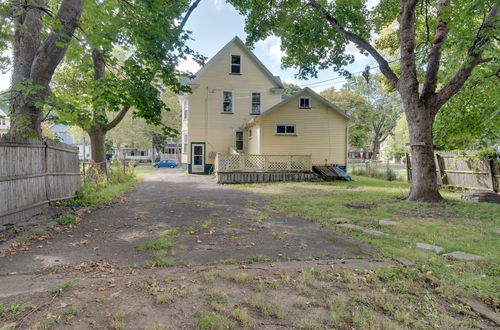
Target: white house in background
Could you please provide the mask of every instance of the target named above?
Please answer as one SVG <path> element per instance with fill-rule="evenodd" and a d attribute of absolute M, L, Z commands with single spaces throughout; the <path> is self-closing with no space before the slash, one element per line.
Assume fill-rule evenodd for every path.
<path fill-rule="evenodd" d="M 4 135 L 9 131 L 10 125 L 10 120 L 6 113 L 1 109 L 0 110 L 0 137 Z"/>

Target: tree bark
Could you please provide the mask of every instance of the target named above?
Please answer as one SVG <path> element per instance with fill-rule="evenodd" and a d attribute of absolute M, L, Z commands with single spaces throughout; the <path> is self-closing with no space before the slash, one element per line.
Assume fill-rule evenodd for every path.
<path fill-rule="evenodd" d="M 43 23 L 42 19 L 45 12 L 46 0 L 33 0 L 28 7 L 24 2 L 17 0 L 12 2 L 16 15 L 13 19 L 15 23 L 13 46 L 13 71 L 11 87 L 13 99 L 10 106 L 11 122 L 10 135 L 41 137 L 42 133 L 41 127 L 43 104 L 50 91 L 49 85 L 55 70 L 65 55 L 67 48 L 80 19 L 83 9 L 83 0 L 63 0 L 56 17 L 61 21 L 61 25 L 50 33 L 42 44 Z M 19 89 L 18 85 L 27 87 Z"/>
<path fill-rule="evenodd" d="M 102 124 L 94 124 L 88 132 L 90 137 L 91 145 L 91 152 L 92 160 L 98 165 L 102 172 L 107 174 L 106 158 L 105 147 L 105 140 L 107 131 Z"/>
<path fill-rule="evenodd" d="M 439 193 L 438 188 L 436 167 L 434 159 L 433 136 L 433 129 L 434 118 L 431 114 L 431 110 L 426 108 L 420 104 L 411 104 L 405 108 L 409 128 L 410 142 L 410 149 L 412 168 L 412 184 L 408 198 L 410 201 L 429 202 L 436 202 L 442 199 Z"/>

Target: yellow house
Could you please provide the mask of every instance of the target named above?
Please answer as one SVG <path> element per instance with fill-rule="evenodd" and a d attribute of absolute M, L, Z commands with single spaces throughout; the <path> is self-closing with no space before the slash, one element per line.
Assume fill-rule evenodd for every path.
<path fill-rule="evenodd" d="M 242 165 L 239 171 L 266 170 L 283 172 L 310 169 L 311 165 L 332 165 L 345 166 L 347 154 L 347 127 L 352 119 L 340 109 L 326 100 L 309 88 L 305 88 L 292 97 L 282 100 L 283 86 L 279 77 L 273 75 L 245 45 L 239 38 L 235 37 L 225 46 L 202 68 L 196 73 L 194 78 L 186 82 L 192 89 L 192 93 L 179 96 L 182 107 L 182 165 L 192 173 L 211 173 L 223 167 L 238 171 L 237 167 L 229 167 L 230 163 Z"/>

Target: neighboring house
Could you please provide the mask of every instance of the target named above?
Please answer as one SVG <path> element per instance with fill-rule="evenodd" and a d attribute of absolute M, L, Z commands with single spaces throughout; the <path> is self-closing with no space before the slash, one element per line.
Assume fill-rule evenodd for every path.
<path fill-rule="evenodd" d="M 323 98 L 309 88 L 302 89 L 294 95 L 282 101 L 281 96 L 284 90 L 281 80 L 270 72 L 239 38 L 235 37 L 214 56 L 204 67 L 197 72 L 194 78 L 184 82 L 192 88 L 192 93 L 179 96 L 182 109 L 182 165 L 192 173 L 210 173 L 221 164 L 223 155 L 241 155 L 242 163 L 252 163 L 244 155 L 259 155 L 267 165 L 272 160 L 274 164 L 283 163 L 284 168 L 293 169 L 297 162 L 289 160 L 295 156 L 297 160 L 308 158 L 309 165 L 335 165 L 346 166 L 347 150 L 347 127 L 352 119 L 340 109 Z M 268 157 L 277 156 L 284 156 L 285 161 L 276 161 Z"/>
<path fill-rule="evenodd" d="M 1 108 L 0 110 L 0 137 L 4 135 L 9 131 L 10 125 L 10 120 L 6 113 Z"/>
<path fill-rule="evenodd" d="M 54 124 L 50 126 L 50 130 L 52 130 L 56 135 L 60 142 L 71 145 L 73 144 L 73 139 L 71 135 L 66 131 L 71 127 L 63 124 Z"/>

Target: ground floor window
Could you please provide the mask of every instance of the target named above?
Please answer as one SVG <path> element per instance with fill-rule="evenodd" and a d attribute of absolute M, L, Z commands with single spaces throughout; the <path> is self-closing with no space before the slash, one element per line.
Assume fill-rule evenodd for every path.
<path fill-rule="evenodd" d="M 187 139 L 188 140 L 187 132 L 183 132 L 182 135 L 182 152 L 183 154 L 187 154 L 188 143 Z"/>
<path fill-rule="evenodd" d="M 235 134 L 235 148 L 240 151 L 243 150 L 244 144 L 243 132 L 241 131 L 237 131 Z"/>
<path fill-rule="evenodd" d="M 275 134 L 278 135 L 296 135 L 296 125 L 294 124 L 276 124 Z"/>

